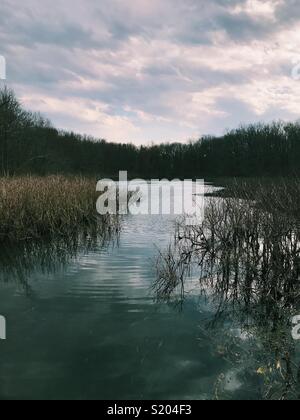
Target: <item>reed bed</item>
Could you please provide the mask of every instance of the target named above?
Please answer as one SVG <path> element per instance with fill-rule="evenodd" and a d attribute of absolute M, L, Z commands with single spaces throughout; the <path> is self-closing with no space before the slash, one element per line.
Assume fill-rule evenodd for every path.
<path fill-rule="evenodd" d="M 286 178 L 279 177 L 275 178 L 250 178 L 240 179 L 234 178 L 215 181 L 217 185 L 223 186 L 224 189 L 208 195 L 215 197 L 241 199 L 254 201 L 264 209 L 264 210 L 272 212 L 276 211 L 282 213 L 287 217 L 300 218 L 300 178 L 296 177 Z"/>
<path fill-rule="evenodd" d="M 178 286 L 184 288 L 185 278 L 194 263 L 198 267 L 201 287 L 211 286 L 225 302 L 233 298 L 236 302 L 240 296 L 243 302 L 253 303 L 272 302 L 289 306 L 300 302 L 300 239 L 299 208 L 300 184 L 295 181 L 290 184 L 284 183 L 266 186 L 257 182 L 255 188 L 250 188 L 245 184 L 231 190 L 230 197 L 207 199 L 204 221 L 196 227 L 185 227 L 184 223 L 178 224 L 175 244 L 165 252 L 161 252 L 158 261 L 158 279 L 156 286 L 160 295 L 169 298 Z"/>
<path fill-rule="evenodd" d="M 261 399 L 287 400 L 300 398 L 300 361 L 295 342 L 292 337 L 292 316 L 300 314 L 300 215 L 299 211 L 300 183 L 295 179 L 289 182 L 284 181 L 266 184 L 256 181 L 250 189 L 249 183 L 237 184 L 237 188 L 231 187 L 230 194 L 224 194 L 222 198 L 207 198 L 205 217 L 202 223 L 197 226 L 187 227 L 183 222 L 178 224 L 174 243 L 165 250 L 160 252 L 157 261 L 157 279 L 154 286 L 158 299 L 183 305 L 192 284 L 194 293 L 194 277 L 198 278 L 199 295 L 208 296 L 214 305 L 215 313 L 209 326 L 210 337 L 216 331 L 216 342 L 234 367 L 244 366 L 243 374 L 250 378 L 254 371 L 261 380 Z M 228 325 L 234 325 L 248 337 L 246 341 L 231 337 Z M 234 348 L 234 352 L 224 349 L 223 336 L 217 337 L 223 330 L 233 339 L 228 348 Z"/>
<path fill-rule="evenodd" d="M 74 237 L 80 233 L 87 234 L 97 234 L 107 230 L 116 229 L 116 220 L 109 216 L 99 216 L 96 211 L 96 184 L 95 180 L 78 177 L 65 177 L 59 176 L 37 177 L 25 176 L 27 177 L 0 178 L 0 242 L 8 241 L 15 242 L 21 241 L 70 237 Z"/>

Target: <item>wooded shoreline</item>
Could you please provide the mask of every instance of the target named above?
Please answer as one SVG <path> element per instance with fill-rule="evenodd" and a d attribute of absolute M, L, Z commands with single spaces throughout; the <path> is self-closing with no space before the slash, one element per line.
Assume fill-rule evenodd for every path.
<path fill-rule="evenodd" d="M 168 138 L 166 143 L 138 147 L 130 143 L 130 139 L 120 139 L 121 144 L 111 143 L 101 138 L 101 132 L 98 139 L 56 129 L 49 120 L 38 114 L 25 110 L 13 91 L 5 87 L 0 90 L 0 175 L 46 175 L 59 174 L 93 176 L 99 179 L 105 177 L 116 178 L 120 170 L 126 170 L 131 178 L 190 178 L 251 177 L 300 176 L 300 122 L 288 123 L 279 121 L 269 124 L 255 124 L 228 131 L 223 137 L 203 136 L 197 140 L 184 143 L 174 143 Z"/>

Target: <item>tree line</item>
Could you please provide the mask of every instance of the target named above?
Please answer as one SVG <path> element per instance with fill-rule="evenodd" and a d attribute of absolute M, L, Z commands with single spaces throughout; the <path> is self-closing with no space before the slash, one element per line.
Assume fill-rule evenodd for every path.
<path fill-rule="evenodd" d="M 233 130 L 220 137 L 203 137 L 196 141 L 185 144 L 173 143 L 138 147 L 132 144 L 117 144 L 94 138 L 56 129 L 50 122 L 41 115 L 24 110 L 13 91 L 5 87 L 0 90 L 0 175 L 14 175 L 31 174 L 44 175 L 56 173 L 63 174 L 80 174 L 88 176 L 107 176 L 114 177 L 118 175 L 119 170 L 127 170 L 131 177 L 153 178 L 196 177 L 220 177 L 277 176 L 300 175 L 300 123 L 275 122 L 271 124 L 255 124 Z"/>

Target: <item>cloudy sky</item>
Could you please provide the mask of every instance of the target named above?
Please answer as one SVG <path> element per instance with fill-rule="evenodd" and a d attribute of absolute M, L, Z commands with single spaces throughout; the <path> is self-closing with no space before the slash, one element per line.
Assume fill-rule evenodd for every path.
<path fill-rule="evenodd" d="M 166 141 L 185 141 L 206 134 L 220 134 L 243 123 L 279 119 L 296 120 L 300 113 L 300 0 L 43 0 L 1 0 L 0 27 L 0 54 L 6 57 L 8 84 L 14 88 L 26 107 L 35 111 L 40 111 L 50 118 L 57 127 L 85 133 L 113 141 L 142 143 Z"/>

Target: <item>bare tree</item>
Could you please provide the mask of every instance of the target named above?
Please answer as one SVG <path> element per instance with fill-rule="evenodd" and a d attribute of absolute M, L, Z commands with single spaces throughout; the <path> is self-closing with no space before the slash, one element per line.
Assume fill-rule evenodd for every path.
<path fill-rule="evenodd" d="M 10 167 L 9 162 L 9 142 L 19 134 L 22 123 L 22 119 L 24 116 L 24 112 L 15 96 L 14 92 L 5 86 L 0 92 L 0 147 L 1 167 L 1 171 L 2 175 L 8 175 Z M 15 156 L 11 156 L 12 160 Z"/>

